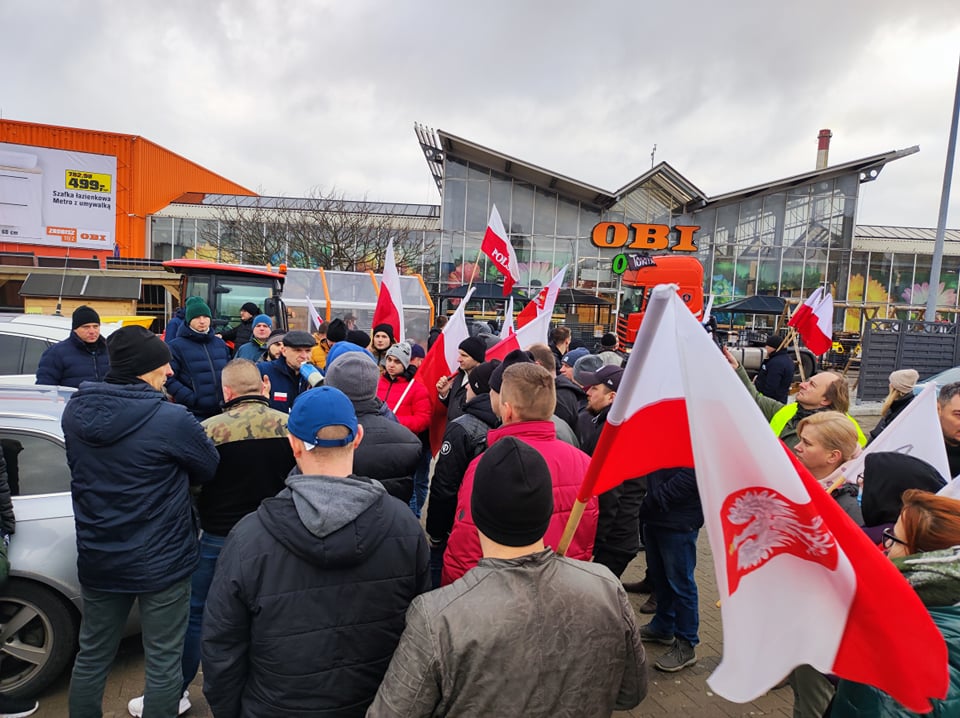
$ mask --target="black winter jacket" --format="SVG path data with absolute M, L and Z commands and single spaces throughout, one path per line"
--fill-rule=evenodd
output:
M 399 423 L 383 402 L 375 397 L 369 400 L 355 401 L 354 406 L 358 420 L 364 431 L 364 437 L 354 454 L 354 473 L 380 481 L 391 495 L 407 503 L 413 495 L 413 476 L 419 462 L 423 444 L 415 434 Z
M 556 402 L 555 415 L 568 424 L 573 432 L 577 433 L 579 413 L 586 407 L 586 394 L 582 388 L 564 376 L 558 375 L 555 380 L 556 394 Z
M 459 416 L 463 414 L 463 405 L 466 400 L 466 391 L 467 385 L 464 380 L 468 374 L 459 368 L 449 386 L 449 391 L 445 399 L 441 399 L 442 403 L 447 406 L 447 421 L 451 422 Z M 432 387 L 428 387 L 428 391 L 432 391 Z
M 363 716 L 374 697 L 404 629 L 406 608 L 415 596 L 429 589 L 428 551 L 424 533 L 409 507 L 387 495 L 381 486 L 367 479 L 302 476 L 289 478 L 288 488 L 236 524 L 220 554 L 204 613 L 202 649 L 204 692 L 214 716 L 236 718 L 259 716 Z
M 37 384 L 66 386 L 78 388 L 82 381 L 103 381 L 109 369 L 109 359 L 105 339 L 101 336 L 91 346 L 83 341 L 72 331 L 68 337 L 45 350 L 41 356 L 37 370 Z
M 15 533 L 16 522 L 11 495 L 11 488 L 9 482 L 7 470 L 7 465 L 4 454 L 1 450 L 0 453 L 0 533 L 7 534 L 11 534 Z
M 488 431 L 496 426 L 499 422 L 491 407 L 489 394 L 482 394 L 475 397 L 464 405 L 464 414 L 447 424 L 430 485 L 426 526 L 427 534 L 436 541 L 444 541 L 453 527 L 458 495 L 467 468 L 472 460 L 486 449 Z
M 292 370 L 288 365 L 285 358 L 281 355 L 277 359 L 258 362 L 257 366 L 262 376 L 270 378 L 270 395 L 269 404 L 271 408 L 284 412 L 289 413 L 294 401 L 302 392 L 307 391 L 310 387 L 309 383 L 303 378 L 298 370 Z
M 174 401 L 183 405 L 201 421 L 220 412 L 222 401 L 221 372 L 230 359 L 229 349 L 222 339 L 209 332 L 202 334 L 192 329 L 187 323 L 180 328 L 178 337 L 170 343 L 172 376 L 167 380 L 167 389 Z
M 773 353 L 762 362 L 755 383 L 756 390 L 766 396 L 774 399 L 782 403 L 787 403 L 790 388 L 794 375 L 794 359 L 788 350 L 784 349 Z
M 189 494 L 189 484 L 209 481 L 214 475 L 220 457 L 197 420 L 182 407 L 168 402 L 162 393 L 143 382 L 127 385 L 85 382 L 65 405 L 62 421 L 71 480 L 78 555 L 78 572 L 81 585 L 97 590 L 124 593 L 156 592 L 192 575 L 198 559 L 198 532 Z
M 647 475 L 647 491 L 640 508 L 640 516 L 645 525 L 687 532 L 696 530 L 703 526 L 704 520 L 694 470 L 690 468 L 672 468 L 655 471 Z
M 223 340 L 233 342 L 235 351 L 252 339 L 252 328 L 253 316 L 248 320 L 242 321 L 235 327 L 219 332 Z
M 215 478 L 203 486 L 196 503 L 203 531 L 219 536 L 225 536 L 242 517 L 258 508 L 263 499 L 274 496 L 284 488 L 286 477 L 296 464 L 287 436 L 287 415 L 269 408 L 266 397 L 256 395 L 237 398 L 225 405 L 224 412 L 202 422 L 204 430 L 216 446 L 220 459 Z

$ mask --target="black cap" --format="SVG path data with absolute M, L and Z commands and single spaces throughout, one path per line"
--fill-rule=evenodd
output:
M 543 538 L 552 517 L 554 507 L 552 478 L 546 461 L 533 447 L 509 436 L 496 442 L 482 454 L 476 469 L 471 497 L 471 512 L 474 523 L 479 531 L 498 544 L 515 547 L 528 546 Z
M 475 395 L 479 395 L 489 393 L 490 389 L 490 378 L 495 369 L 500 364 L 500 360 L 494 359 L 494 360 L 483 362 L 470 371 L 468 378 L 469 385 Z
M 783 341 L 783 337 L 777 333 L 768 334 L 764 345 L 776 349 L 780 347 Z
M 130 382 L 170 362 L 171 354 L 167 344 L 157 336 L 144 327 L 136 325 L 122 327 L 111 334 L 107 340 L 107 347 L 110 366 L 107 377 L 126 382 Z
M 389 337 L 391 344 L 396 342 L 397 340 L 394 335 L 393 327 L 389 324 L 385 323 L 381 323 L 373 327 L 371 334 L 374 335 L 380 332 L 385 333 Z M 368 340 L 368 344 L 370 343 Z
M 346 341 L 355 344 L 360 347 L 367 348 L 371 343 L 371 338 L 367 333 L 360 330 L 348 330 L 346 333 Z
M 610 365 L 601 366 L 596 372 L 583 372 L 581 375 L 581 386 L 603 385 L 614 391 L 618 391 L 624 371 L 622 368 Z
M 74 311 L 72 317 L 72 329 L 76 329 L 87 324 L 100 324 L 101 322 L 99 315 L 93 308 L 86 305 L 79 305 Z
M 458 349 L 462 350 L 472 358 L 479 363 L 485 361 L 486 345 L 482 340 L 476 337 L 468 337 L 459 344 Z
M 241 311 L 246 311 L 251 314 L 255 316 L 261 313 L 259 307 L 255 303 L 251 302 L 246 302 L 241 306 Z
M 863 469 L 863 486 L 861 508 L 865 527 L 897 522 L 902 506 L 902 494 L 909 489 L 921 489 L 935 494 L 946 483 L 932 465 L 916 457 L 897 452 L 874 452 L 866 454 Z
M 298 330 L 294 330 L 286 333 L 283 340 L 284 345 L 293 348 L 311 348 L 316 346 L 316 340 L 310 333 Z
M 493 371 L 488 382 L 490 390 L 500 393 L 502 387 L 503 375 L 504 371 L 511 365 L 519 363 L 536 363 L 531 353 L 517 349 L 512 351 L 504 357 L 503 361 Z
M 614 349 L 617 345 L 617 338 L 615 334 L 609 332 L 604 334 L 601 338 L 600 343 L 601 347 L 608 349 Z
M 338 342 L 346 340 L 347 330 L 346 325 L 343 320 L 339 318 L 336 318 L 329 322 L 327 329 L 327 339 L 331 342 Z

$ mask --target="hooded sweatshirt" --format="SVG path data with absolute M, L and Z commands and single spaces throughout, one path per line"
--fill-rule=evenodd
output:
M 429 588 L 428 551 L 424 533 L 407 506 L 387 494 L 380 483 L 366 478 L 295 475 L 287 479 L 287 488 L 236 524 L 219 556 L 215 580 L 208 595 L 203 626 L 204 693 L 214 714 L 238 716 L 272 715 L 279 716 L 310 715 L 362 716 L 372 701 L 402 633 L 406 609 L 413 598 Z

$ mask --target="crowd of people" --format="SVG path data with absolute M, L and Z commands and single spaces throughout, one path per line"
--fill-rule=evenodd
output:
M 697 663 L 699 596 L 695 575 L 699 534 L 704 519 L 693 466 L 678 466 L 633 478 L 589 501 L 564 557 L 554 552 L 624 376 L 626 357 L 611 333 L 591 348 L 575 342 L 566 326 L 553 329 L 548 342 L 513 351 L 501 360 L 486 360 L 487 342 L 472 335 L 458 344 L 458 371 L 429 387 L 415 377 L 428 348 L 404 340 L 388 325 L 373 326 L 369 334 L 338 318 L 313 333 L 295 330 L 280 335 L 256 305 L 244 305 L 240 327 L 216 334 L 207 304 L 190 297 L 162 339 L 140 327 L 122 327 L 103 342 L 94 309 L 78 308 L 71 337 L 47 351 L 37 382 L 79 386 L 65 408 L 63 425 L 71 474 L 84 611 L 69 696 L 70 716 L 100 716 L 105 683 L 132 603 L 139 604 L 145 659 L 145 691 L 127 706 L 131 716 L 173 716 L 190 710 L 189 687 L 203 664 L 203 693 L 215 716 L 305 715 L 382 716 L 488 715 L 603 716 L 638 705 L 648 691 L 644 642 L 669 646 L 652 667 L 672 674 Z M 802 382 L 792 398 L 783 392 L 782 340 L 772 339 L 762 374 L 753 381 L 728 352 L 727 359 L 779 437 L 917 588 L 944 634 L 960 625 L 960 584 L 923 594 L 930 575 L 901 560 L 916 553 L 947 563 L 960 539 L 960 501 L 934 496 L 946 478 L 920 459 L 893 452 L 871 453 L 859 482 L 835 482 L 844 463 L 856 457 L 868 440 L 850 413 L 846 378 L 823 371 Z M 786 678 L 795 693 L 795 716 L 847 715 L 864 701 L 891 712 L 890 697 L 800 666 Z M 943 387 L 937 404 L 952 474 L 960 473 L 960 383 Z M 907 369 L 892 373 L 880 431 L 910 402 L 917 372 Z M 951 700 L 960 697 L 960 639 L 951 648 Z M 646 576 L 632 585 L 620 582 L 625 569 L 644 551 Z M 428 435 L 439 406 L 447 421 L 436 457 Z M 639 611 L 651 619 L 639 626 L 627 591 L 650 595 Z

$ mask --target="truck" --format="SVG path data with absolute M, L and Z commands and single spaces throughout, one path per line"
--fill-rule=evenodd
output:
M 704 268 L 697 258 L 686 256 L 660 255 L 643 257 L 634 260 L 634 268 L 628 269 L 622 276 L 621 300 L 617 320 L 617 335 L 622 348 L 629 352 L 636 340 L 652 289 L 659 284 L 673 283 L 677 285 L 678 294 L 694 315 L 702 322 L 704 311 Z M 765 347 L 728 347 L 752 377 L 757 373 L 765 357 Z M 805 347 L 800 347 L 799 354 L 804 377 L 808 377 L 815 373 L 817 364 L 816 356 Z M 798 365 L 795 371 L 795 380 L 802 378 Z
M 251 302 L 257 305 L 263 313 L 271 317 L 274 329 L 288 330 L 287 309 L 281 297 L 286 277 L 284 271 L 275 272 L 268 268 L 221 264 L 197 259 L 176 259 L 162 262 L 165 269 L 180 275 L 180 289 L 181 305 L 189 296 L 200 296 L 211 309 L 214 332 L 240 323 L 240 310 L 243 304 Z

